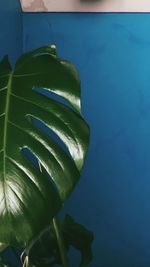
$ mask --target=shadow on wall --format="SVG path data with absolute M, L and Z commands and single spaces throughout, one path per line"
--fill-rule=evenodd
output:
M 81 3 L 86 4 L 87 2 L 87 4 L 91 3 L 90 4 L 94 3 L 103 2 L 106 0 L 79 0 L 80 3 L 83 4 Z
M 24 4 L 24 11 L 30 11 L 28 10 L 37 11 L 35 12 L 40 11 L 48 11 L 48 10 L 45 5 L 44 2 L 45 1 L 37 0 L 33 0 L 30 2 L 28 1 L 25 5 L 25 1 Z

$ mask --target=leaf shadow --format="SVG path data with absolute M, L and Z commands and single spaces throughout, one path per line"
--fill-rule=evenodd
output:
M 97 3 L 101 3 L 105 1 L 106 0 L 79 0 L 81 4 L 92 4 L 93 2 L 93 4 Z

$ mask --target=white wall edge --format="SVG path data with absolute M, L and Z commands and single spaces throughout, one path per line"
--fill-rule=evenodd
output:
M 88 1 L 90 0 L 19 0 L 21 1 L 22 9 L 24 12 L 150 12 L 150 0 L 100 0 L 98 1 L 94 0 Z

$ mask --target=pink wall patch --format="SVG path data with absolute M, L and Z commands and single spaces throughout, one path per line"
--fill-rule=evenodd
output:
M 22 7 L 23 11 L 28 12 L 72 12 L 70 11 L 79 12 L 150 12 L 150 0 L 21 0 Z

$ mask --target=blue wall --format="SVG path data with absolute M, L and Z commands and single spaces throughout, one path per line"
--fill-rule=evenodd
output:
M 75 192 L 66 206 L 66 210 L 72 214 L 77 220 L 94 230 L 95 238 L 93 247 L 95 259 L 91 265 L 93 267 L 145 267 L 150 266 L 150 33 L 150 14 L 45 14 L 24 14 L 24 31 L 23 42 L 24 52 L 45 44 L 55 43 L 60 56 L 72 61 L 77 67 L 80 73 L 82 84 L 83 112 L 91 127 L 91 145 L 83 176 L 81 181 Z
M 21 11 L 20 4 L 19 0 L 1 0 L 0 3 L 0 61 L 4 55 L 8 54 L 11 62 L 13 64 L 18 56 L 21 54 L 22 50 L 22 16 Z

